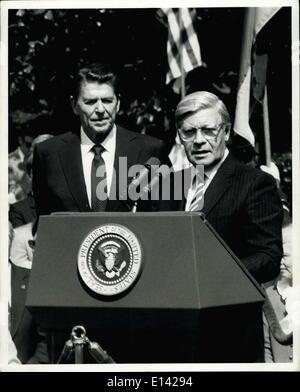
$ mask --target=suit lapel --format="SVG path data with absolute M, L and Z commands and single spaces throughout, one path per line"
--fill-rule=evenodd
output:
M 179 210 L 185 211 L 186 203 L 186 198 L 191 185 L 192 179 L 193 174 L 191 168 L 186 168 L 188 169 L 184 169 L 182 173 L 182 187 L 183 197 L 181 201 L 180 200 Z
M 118 211 L 122 203 L 118 200 L 119 198 L 119 194 L 123 193 L 123 189 L 119 189 L 119 176 L 125 184 L 124 177 L 127 178 L 127 185 L 129 185 L 130 180 L 128 177 L 128 171 L 130 167 L 138 162 L 138 157 L 139 151 L 131 142 L 135 139 L 135 135 L 126 131 L 126 130 L 121 127 L 117 126 L 116 143 L 115 155 L 114 162 L 114 169 L 111 192 L 109 193 L 113 196 L 116 195 L 116 200 L 109 200 L 106 207 L 106 211 Z M 122 161 L 120 161 L 120 157 L 123 157 Z M 125 166 L 127 161 L 127 167 Z M 126 186 L 125 190 L 128 188 Z
M 24 311 L 25 305 L 26 293 L 30 270 L 21 267 L 17 267 L 13 264 L 11 264 L 11 325 L 11 334 L 13 338 L 16 333 L 19 325 Z
M 230 153 L 228 156 L 220 167 L 213 179 L 209 185 L 204 195 L 204 206 L 202 212 L 206 215 L 211 211 L 231 185 L 233 179 L 235 168 L 235 161 L 232 155 Z
M 65 176 L 70 192 L 78 207 L 79 211 L 90 211 L 90 208 L 88 200 L 84 178 L 79 136 L 75 134 L 68 134 L 62 140 L 62 144 L 59 153 L 62 168 L 64 172 Z

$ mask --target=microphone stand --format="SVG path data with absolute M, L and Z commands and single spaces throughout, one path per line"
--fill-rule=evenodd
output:
M 131 212 L 136 213 L 137 211 L 137 203 L 138 205 L 137 201 L 135 201 L 131 210 Z
M 70 340 L 67 340 L 59 357 L 57 364 L 64 362 L 69 360 L 73 352 L 75 356 L 75 364 L 80 364 L 84 363 L 84 350 L 86 346 L 90 354 L 95 359 L 97 363 L 115 363 L 113 359 L 108 355 L 106 351 L 102 349 L 100 345 L 96 342 L 91 342 L 87 337 L 85 328 L 82 326 L 74 326 L 71 332 Z
M 156 174 L 153 178 L 150 183 L 144 186 L 141 190 L 141 194 L 143 195 L 147 194 L 149 195 L 156 184 L 162 177 L 162 175 L 160 174 Z M 137 211 L 137 209 L 138 201 L 142 199 L 138 199 L 136 200 L 130 200 L 130 202 L 125 202 L 125 203 L 127 207 L 131 212 L 136 213 Z

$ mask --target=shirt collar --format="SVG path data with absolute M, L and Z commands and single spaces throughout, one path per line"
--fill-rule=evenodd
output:
M 105 150 L 109 152 L 113 152 L 116 142 L 116 125 L 114 125 L 112 129 L 101 144 L 105 149 Z M 96 144 L 87 136 L 82 127 L 81 126 L 80 132 L 80 136 L 82 148 L 88 152 L 92 149 L 91 148 Z

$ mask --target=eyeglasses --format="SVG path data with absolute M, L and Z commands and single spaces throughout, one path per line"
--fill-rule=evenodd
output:
M 194 141 L 197 135 L 197 132 L 200 131 L 202 136 L 207 140 L 211 140 L 215 139 L 218 135 L 221 128 L 224 128 L 222 124 L 217 127 L 211 128 L 206 127 L 195 129 L 178 129 L 179 134 L 182 140 L 185 141 Z

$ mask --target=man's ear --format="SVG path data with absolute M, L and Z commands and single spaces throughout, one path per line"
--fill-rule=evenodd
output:
M 117 96 L 117 102 L 118 100 L 117 107 L 117 114 L 119 112 L 120 106 L 120 99 L 121 97 L 119 93 Z
M 76 103 L 73 96 L 70 96 L 70 103 L 73 111 L 75 115 L 78 115 L 76 105 Z
M 225 141 L 228 142 L 230 138 L 230 129 L 227 129 L 225 135 Z

